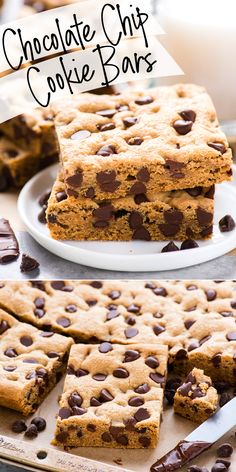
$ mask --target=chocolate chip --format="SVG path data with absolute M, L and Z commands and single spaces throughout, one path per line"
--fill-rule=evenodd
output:
M 37 429 L 38 432 L 41 432 L 45 430 L 46 428 L 46 422 L 44 418 L 40 417 L 34 417 L 36 418 L 32 419 L 31 424 L 35 425 Z
M 151 103 L 155 100 L 150 96 L 144 96 L 142 97 L 141 97 L 135 100 L 135 103 L 138 105 L 143 106 L 141 105 L 146 105 Z
M 221 232 L 227 232 L 231 231 L 235 229 L 235 222 L 231 215 L 225 215 L 219 222 L 219 227 Z
M 134 389 L 135 393 L 141 394 L 145 394 L 149 392 L 150 391 L 150 387 L 147 383 L 143 383 L 145 384 L 140 385 Z
M 63 317 L 61 317 L 56 320 L 57 324 L 63 327 L 64 328 L 66 328 L 70 326 L 71 325 L 71 321 L 67 318 L 62 316 Z
M 26 438 L 32 439 L 38 436 L 38 431 L 36 425 L 32 424 L 26 429 L 25 434 L 24 434 Z
M 140 353 L 138 351 L 134 350 L 127 350 L 125 353 L 124 357 L 124 361 L 123 361 L 124 363 L 128 362 L 132 362 L 138 359 L 139 357 L 140 359 Z
M 12 358 L 17 357 L 18 355 L 15 349 L 11 348 L 7 348 L 4 353 L 5 356 Z
M 183 220 L 183 214 L 181 211 L 177 210 L 167 210 L 169 211 L 165 211 L 164 214 L 165 221 L 170 224 L 179 225 Z
M 166 330 L 165 329 L 163 326 L 159 325 L 155 325 L 154 327 L 153 325 L 153 330 L 156 336 L 157 336 Z
M 150 373 L 149 376 L 155 383 L 162 384 L 165 382 L 165 376 L 163 376 L 157 373 Z
M 135 230 L 141 226 L 142 226 L 143 222 L 143 216 L 137 211 L 132 211 L 129 216 L 129 220 L 128 218 L 130 228 Z
M 69 435 L 67 431 L 62 431 L 56 435 L 56 439 L 57 441 L 63 443 L 61 444 L 65 443 L 66 443 L 66 442 L 69 437 Z M 77 435 L 79 438 L 80 436 L 78 436 L 78 433 L 77 434 Z
M 103 146 L 98 150 L 96 154 L 100 156 L 107 157 L 111 155 L 116 154 L 116 148 L 112 145 L 105 145 Z
M 60 409 L 59 412 L 59 416 L 62 420 L 65 419 L 70 418 L 68 417 L 72 416 L 72 412 L 70 408 L 69 408 L 64 407 Z
M 99 352 L 104 353 L 106 353 L 112 350 L 113 349 L 112 344 L 107 342 L 104 342 L 100 344 L 99 348 Z
M 188 352 L 192 352 L 191 351 L 196 349 L 200 347 L 200 345 L 198 341 L 193 341 L 188 347 Z
M 134 137 L 130 138 L 127 142 L 127 144 L 132 145 L 141 145 L 143 143 L 143 139 L 139 137 Z
M 185 110 L 179 113 L 179 114 L 183 120 L 188 121 L 190 121 L 194 123 L 196 119 L 196 112 L 192 110 Z
M 34 311 L 34 315 L 38 318 L 40 319 L 45 315 L 45 311 L 43 309 L 39 309 L 37 307 Z
M 149 201 L 146 195 L 144 194 L 138 194 L 134 196 L 134 200 L 135 204 L 140 205 L 142 203 L 144 203 L 149 202 Z
M 80 130 L 76 132 L 69 137 L 73 140 L 83 140 L 87 138 L 91 135 L 91 132 L 87 130 Z
M 220 446 L 217 450 L 217 454 L 218 456 L 223 458 L 227 458 L 231 456 L 233 452 L 233 448 L 231 444 L 227 443 L 225 443 L 221 445 Z
M 187 383 L 183 383 L 178 389 L 178 393 L 182 396 L 188 396 L 188 393 L 191 391 L 192 387 L 192 382 L 185 382 Z
M 98 374 L 94 374 L 92 377 L 94 380 L 99 381 L 104 381 L 106 379 L 107 375 L 100 373 L 96 373 Z
M 136 407 L 140 406 L 144 404 L 144 400 L 142 398 L 138 397 L 131 397 L 128 402 L 129 406 Z
M 45 298 L 41 297 L 39 297 L 34 300 L 34 304 L 36 308 L 44 308 L 45 304 Z
M 199 344 L 200 346 L 206 342 L 211 339 L 212 336 L 210 335 L 208 335 L 204 337 L 200 340 L 199 339 Z
M 111 122 L 109 123 L 108 123 L 97 125 L 98 130 L 102 132 L 109 131 L 115 129 L 115 124 Z
M 183 360 L 187 358 L 187 354 L 186 350 L 182 348 L 181 350 L 180 348 L 176 354 L 176 359 L 179 360 Z
M 113 215 L 114 210 L 115 210 L 113 206 L 109 204 L 105 204 L 101 206 L 100 207 L 93 210 L 93 216 L 98 219 L 104 221 L 111 219 Z
M 226 337 L 228 341 L 236 341 L 236 332 L 231 332 L 227 333 Z
M 102 433 L 101 437 L 104 442 L 112 442 L 112 438 L 110 434 L 107 432 L 103 432 L 105 433 Z
M 56 198 L 57 202 L 59 202 L 63 201 L 67 199 L 67 195 L 65 191 L 61 191 L 56 193 Z
M 153 289 L 153 293 L 158 296 L 166 297 L 168 295 L 166 289 L 163 287 L 156 287 Z
M 72 407 L 76 406 L 80 407 L 83 401 L 82 397 L 78 394 L 79 393 L 75 391 L 74 393 L 73 391 L 68 399 L 68 403 L 70 407 Z
M 105 172 L 104 171 L 97 173 L 96 179 L 102 191 L 106 192 L 110 192 L 112 193 L 120 186 L 120 182 L 116 181 L 116 172 L 114 171 L 109 171 Z
M 111 310 L 110 308 L 106 316 L 107 321 L 108 321 L 117 317 L 120 315 L 117 308 L 112 308 Z
M 23 336 L 20 339 L 21 344 L 27 347 L 31 346 L 33 343 L 33 339 L 29 336 L 25 336 L 27 335 Z
M 161 252 L 163 253 L 170 252 L 179 251 L 179 249 L 177 245 L 172 241 L 170 241 L 167 245 L 162 248 Z
M 110 392 L 106 389 L 104 389 L 100 392 L 99 401 L 103 403 L 106 402 L 112 401 L 114 398 Z
M 233 316 L 233 312 L 231 311 L 224 311 L 220 312 L 220 315 L 223 317 L 229 317 Z
M 182 242 L 181 247 L 180 249 L 183 250 L 191 249 L 199 247 L 199 246 L 195 240 L 190 239 L 186 239 L 186 240 Z
M 147 409 L 145 408 L 139 408 L 134 415 L 135 420 L 138 422 L 143 421 L 151 417 L 150 416 L 150 415 Z
M 136 117 L 127 117 L 123 119 L 124 126 L 127 128 L 128 128 L 136 124 L 138 120 Z
M 59 358 L 60 356 L 60 354 L 54 351 L 49 351 L 48 353 L 47 351 L 47 356 L 50 358 Z
M 51 194 L 51 190 L 47 190 L 49 191 L 43 192 L 43 194 L 39 197 L 38 202 L 41 207 L 47 206 L 48 201 Z
M 137 179 L 141 181 L 142 182 L 148 182 L 150 179 L 150 174 L 147 168 L 146 167 L 142 167 L 137 174 Z
M 137 305 L 133 303 L 134 304 L 132 304 L 127 307 L 127 311 L 132 313 L 136 314 L 140 313 L 140 307 Z
M 213 289 L 209 289 L 205 291 L 206 297 L 208 301 L 212 301 L 216 299 L 217 295 L 217 292 Z
M 227 150 L 224 144 L 222 143 L 207 142 L 208 146 L 218 151 L 223 155 L 226 151 Z
M 23 254 L 22 256 L 22 260 L 20 265 L 20 269 L 22 273 L 24 273 L 32 271 L 38 269 L 40 265 L 38 261 L 35 259 L 26 254 Z
M 113 109 L 108 109 L 104 110 L 96 111 L 96 114 L 103 117 L 108 118 L 112 118 L 117 112 L 117 110 Z
M 135 337 L 139 332 L 137 328 L 129 328 L 125 329 L 124 333 L 127 339 L 129 339 Z
M 174 397 L 176 390 L 180 387 L 181 383 L 181 379 L 179 378 L 172 378 L 168 380 L 167 380 L 165 388 L 165 397 L 169 404 L 172 405 L 173 405 L 174 401 Z
M 140 182 L 135 182 L 131 187 L 129 191 L 129 194 L 132 195 L 145 194 L 147 190 L 145 184 L 143 182 L 139 181 Z
M 121 296 L 121 292 L 117 290 L 112 290 L 108 295 L 112 300 L 116 300 L 117 299 Z
M 139 443 L 144 447 L 150 447 L 151 441 L 151 439 L 145 436 L 141 436 L 140 438 L 139 436 Z
M 8 372 L 12 372 L 16 370 L 17 367 L 13 366 L 3 366 L 3 369 Z
M 193 197 L 197 197 L 197 196 L 201 195 L 202 191 L 202 187 L 196 187 L 194 188 L 189 188 L 185 189 L 185 190 L 189 195 Z
M 129 377 L 129 373 L 126 369 L 122 368 L 118 368 L 113 371 L 113 376 L 117 378 L 127 378 Z
M 75 188 L 79 188 L 81 185 L 83 181 L 83 172 L 79 169 L 77 169 L 74 175 L 70 176 L 66 178 L 66 183 L 71 186 Z
M 14 433 L 21 433 L 27 430 L 27 427 L 25 421 L 21 420 L 16 420 L 12 425 L 12 427 L 11 428 Z
M 205 226 L 211 223 L 212 221 L 213 215 L 205 210 L 199 207 L 196 212 L 197 213 L 197 217 L 198 221 L 201 226 Z
M 95 195 L 95 191 L 93 187 L 89 187 L 87 191 L 86 192 L 86 197 L 92 199 L 93 199 Z
M 9 323 L 5 320 L 1 320 L 0 323 L 0 335 L 1 335 L 10 328 L 10 327 Z
M 148 230 L 144 227 L 138 227 L 134 232 L 132 238 L 134 240 L 138 240 L 149 241 L 151 240 L 151 236 Z
M 92 406 L 96 407 L 101 405 L 101 402 L 97 399 L 95 397 L 91 397 L 90 402 L 90 406 Z
M 221 463 L 225 465 L 226 466 L 226 470 L 228 470 L 231 464 L 230 461 L 222 459 L 218 459 L 217 458 L 216 463 Z
M 173 124 L 173 128 L 177 131 L 176 132 L 181 135 L 185 135 L 188 133 L 192 130 L 193 123 L 192 121 L 188 121 L 182 120 L 178 119 L 180 120 L 176 120 Z
M 72 304 L 69 304 L 71 305 L 67 305 L 65 308 L 65 311 L 69 313 L 73 313 L 77 311 L 77 306 Z
M 167 237 L 171 237 L 176 235 L 179 231 L 180 229 L 180 225 L 174 224 L 159 224 L 158 227 L 162 234 Z
M 236 309 L 236 300 L 232 300 L 234 301 L 230 301 L 232 302 L 230 303 L 232 308 L 235 309 Z
M 145 361 L 145 364 L 149 367 L 153 369 L 156 369 L 160 364 L 159 360 L 154 356 L 148 356 Z
M 185 164 L 181 162 L 175 161 L 171 159 L 166 159 L 164 167 L 165 169 L 169 170 L 172 177 L 177 179 L 185 177 L 183 172 L 181 172 L 185 166 Z
M 121 435 L 119 436 L 118 436 L 115 438 L 117 443 L 123 445 L 123 446 L 127 446 L 129 441 L 128 440 L 127 436 L 125 435 Z

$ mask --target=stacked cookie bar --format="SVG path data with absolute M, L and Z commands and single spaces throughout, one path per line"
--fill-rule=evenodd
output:
M 145 240 L 178 239 L 194 238 L 199 239 L 211 237 L 214 208 L 214 184 L 226 180 L 230 180 L 232 155 L 225 136 L 220 129 L 213 103 L 203 88 L 192 85 L 177 85 L 170 87 L 161 87 L 141 92 L 124 92 L 123 94 L 110 96 L 105 95 L 81 94 L 61 103 L 56 103 L 52 108 L 58 135 L 61 158 L 61 167 L 50 197 L 47 214 L 48 225 L 52 235 L 55 239 L 122 240 L 141 239 Z
M 58 160 L 58 148 L 54 124 L 49 114 L 40 109 L 36 109 L 31 113 L 26 113 L 8 121 L 0 124 L 0 191 L 6 190 L 9 186 L 22 187 L 35 173 Z

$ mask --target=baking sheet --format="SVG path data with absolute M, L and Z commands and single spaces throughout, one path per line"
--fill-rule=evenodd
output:
M 63 379 L 51 393 L 33 416 L 41 416 L 45 418 L 47 422 L 47 427 L 45 431 L 39 434 L 37 438 L 32 440 L 24 438 L 24 434 L 14 434 L 11 430 L 12 423 L 17 419 L 21 419 L 23 417 L 16 412 L 2 408 L 0 408 L 0 457 L 4 458 L 12 463 L 19 461 L 22 465 L 26 465 L 30 466 L 30 470 L 57 470 L 57 472 L 74 472 L 80 470 L 87 472 L 110 472 L 125 471 L 129 470 L 139 472 L 148 471 L 151 465 L 160 457 L 175 446 L 179 441 L 187 436 L 196 426 L 191 422 L 175 415 L 172 408 L 168 406 L 165 407 L 161 429 L 160 440 L 158 446 L 155 450 L 150 449 L 144 450 L 130 450 L 99 448 L 81 448 L 70 450 L 70 452 L 65 452 L 61 449 L 50 445 L 50 442 L 53 437 L 55 426 L 56 416 L 58 409 L 58 400 L 63 388 Z M 210 451 L 205 453 L 201 458 L 194 460 L 194 463 L 200 466 L 206 465 L 210 470 L 217 457 L 216 454 L 217 444 Z M 236 445 L 235 428 L 217 443 L 229 442 L 235 447 Z M 49 454 L 46 459 L 40 461 L 37 457 L 38 451 L 45 451 Z M 232 462 L 231 471 L 235 471 L 236 461 L 236 448 L 231 459 Z M 85 461 L 87 459 L 95 461 L 90 463 Z M 187 472 L 187 467 L 180 470 Z M 30 416 L 27 422 L 30 422 Z

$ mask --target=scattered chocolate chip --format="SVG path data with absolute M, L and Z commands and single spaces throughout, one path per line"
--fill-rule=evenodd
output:
M 134 240 L 138 240 L 149 241 L 151 240 L 151 236 L 149 232 L 146 228 L 141 226 L 142 227 L 137 228 L 134 232 L 132 238 Z
M 124 333 L 127 339 L 129 339 L 135 337 L 138 333 L 139 332 L 137 328 L 128 328 L 126 329 L 125 329 Z
M 112 300 L 116 300 L 117 299 L 121 296 L 121 292 L 117 290 L 112 290 L 108 295 Z
M 194 188 L 189 188 L 185 189 L 185 190 L 189 195 L 193 197 L 197 197 L 197 196 L 201 195 L 202 191 L 202 187 L 196 187 Z
M 95 191 L 93 187 L 89 187 L 87 191 L 86 192 L 86 197 L 92 199 L 95 197 Z
M 63 407 L 63 409 L 62 407 L 59 411 L 59 416 L 62 420 L 65 419 L 69 418 L 72 414 L 72 412 L 70 408 Z
M 179 179 L 184 177 L 184 173 L 182 172 L 185 166 L 185 164 L 181 162 L 175 161 L 171 159 L 166 159 L 165 163 L 164 168 L 170 171 L 171 176 L 174 178 Z
M 139 205 L 143 203 L 145 203 L 149 201 L 146 195 L 144 194 L 138 194 L 134 196 L 134 200 L 135 204 Z
M 70 326 L 71 325 L 71 321 L 67 318 L 62 316 L 63 317 L 61 317 L 56 320 L 57 324 L 63 327 L 64 328 L 66 328 Z
M 144 96 L 142 97 L 141 97 L 135 100 L 135 103 L 138 105 L 143 106 L 141 105 L 146 105 L 151 103 L 155 100 L 150 96 Z
M 236 330 L 235 332 L 231 332 L 227 333 L 226 338 L 228 341 L 236 341 Z
M 140 438 L 139 436 L 139 443 L 144 447 L 148 447 L 146 448 L 150 447 L 151 441 L 151 439 L 145 436 L 141 436 Z
M 134 350 L 127 350 L 125 353 L 124 357 L 124 361 L 123 361 L 124 363 L 131 362 L 132 362 L 138 359 L 139 357 L 140 359 L 140 353 L 138 351 Z
M 216 463 L 221 463 L 225 465 L 226 466 L 226 470 L 228 470 L 231 464 L 230 461 L 223 459 L 218 459 L 217 458 Z
M 143 143 L 143 139 L 139 137 L 134 137 L 130 138 L 127 142 L 128 145 L 137 145 L 137 146 L 142 144 Z
M 169 210 L 164 212 L 164 218 L 166 222 L 167 223 L 175 225 L 179 225 L 183 220 L 183 214 L 181 211 L 177 210 Z
M 77 169 L 74 175 L 70 176 L 66 178 L 66 183 L 71 186 L 75 188 L 79 188 L 81 186 L 83 179 L 83 172 L 79 169 Z
M 196 119 L 196 112 L 192 110 L 185 110 L 179 113 L 179 114 L 183 120 L 188 121 L 190 121 L 194 123 Z
M 136 314 L 140 313 L 140 306 L 137 305 L 133 303 L 134 304 L 132 304 L 127 307 L 127 311 L 132 313 Z
M 153 293 L 158 296 L 166 297 L 168 295 L 166 289 L 163 287 L 156 287 L 153 289 Z
M 112 145 L 105 145 L 103 146 L 98 150 L 96 154 L 100 156 L 106 157 L 111 155 L 116 154 L 116 148 Z
M 233 448 L 231 444 L 227 443 L 223 443 L 225 444 L 220 445 L 218 449 L 217 448 L 217 453 L 218 457 L 227 458 L 231 456 L 233 452 Z
M 1 335 L 10 328 L 10 327 L 9 323 L 5 320 L 1 320 L 0 323 L 0 335 Z
M 68 399 L 68 403 L 71 408 L 74 408 L 72 407 L 76 406 L 80 407 L 83 401 L 82 397 L 78 394 L 78 391 L 77 393 L 76 391 L 71 393 L 69 398 Z
M 136 117 L 127 117 L 123 119 L 124 126 L 127 128 L 128 128 L 136 124 L 138 120 Z
M 102 191 L 106 192 L 110 192 L 112 193 L 120 186 L 120 182 L 116 181 L 116 172 L 114 171 L 108 171 L 106 172 L 102 171 L 98 173 L 97 174 L 96 179 Z
M 165 397 L 169 404 L 172 405 L 173 405 L 174 401 L 174 397 L 176 390 L 180 387 L 181 383 L 181 379 L 179 378 L 174 378 L 167 380 L 165 388 Z
M 39 197 L 38 202 L 41 207 L 47 206 L 48 201 L 51 194 L 51 190 L 48 190 L 45 192 Z
M 112 344 L 107 342 L 104 342 L 100 344 L 99 348 L 99 352 L 104 353 L 106 353 L 112 350 L 113 349 Z
M 129 216 L 129 220 L 128 218 L 130 228 L 134 230 L 142 226 L 143 222 L 143 216 L 137 211 L 132 211 Z
M 198 341 L 194 341 L 190 343 L 188 347 L 188 352 L 192 352 L 191 351 L 196 349 L 200 347 L 200 345 Z
M 235 229 L 235 222 L 233 218 L 229 215 L 225 215 L 219 222 L 219 227 L 221 232 L 229 232 Z
M 106 379 L 107 375 L 100 373 L 96 373 L 98 374 L 94 374 L 92 377 L 94 380 L 99 381 L 104 381 Z
M 112 401 L 114 398 L 110 392 L 106 389 L 104 389 L 100 392 L 99 401 L 103 403 L 106 402 Z
M 163 376 L 157 373 L 150 373 L 149 376 L 155 383 L 162 384 L 165 382 L 165 376 Z
M 107 118 L 112 118 L 117 112 L 117 110 L 113 109 L 107 109 L 105 110 L 101 110 L 96 112 L 97 115 Z
M 224 144 L 222 143 L 207 142 L 208 146 L 218 151 L 223 155 L 226 151 L 227 150 Z
M 145 408 L 139 408 L 134 415 L 135 420 L 138 422 L 143 421 L 151 417 L 150 416 L 150 415 L 147 409 Z
M 177 351 L 175 358 L 176 356 L 176 360 L 183 360 L 187 358 L 187 351 L 184 349 L 182 348 L 178 350 L 178 353 Z
M 59 202 L 63 201 L 67 199 L 67 195 L 65 191 L 61 191 L 56 193 L 56 198 L 57 202 Z
M 20 420 L 16 420 L 12 425 L 12 427 L 11 428 L 14 433 L 21 433 L 27 430 L 27 426 L 25 422 L 26 421 Z
M 11 348 L 7 348 L 4 353 L 5 356 L 12 358 L 17 357 L 18 355 L 15 349 Z
M 113 206 L 109 204 L 104 204 L 99 207 L 93 210 L 93 216 L 98 219 L 104 221 L 111 219 L 113 215 L 114 210 L 115 210 Z
M 147 383 L 143 383 L 145 384 L 140 385 L 134 389 L 135 393 L 141 394 L 145 394 L 149 392 L 150 391 L 150 387 Z
M 13 366 L 3 366 L 3 369 L 8 372 L 12 372 L 16 370 L 17 367 Z
M 148 356 L 145 361 L 145 364 L 149 367 L 153 369 L 156 369 L 160 364 L 159 360 L 154 356 Z
M 111 123 L 108 123 L 97 125 L 98 130 L 102 132 L 109 131 L 115 129 L 115 127 L 116 127 L 114 123 L 110 122 Z
M 142 167 L 137 174 L 137 179 L 141 181 L 142 182 L 148 182 L 150 179 L 150 174 L 147 168 L 146 167 Z
M 113 308 L 109 309 L 109 310 L 106 316 L 107 321 L 108 321 L 117 317 L 120 315 L 117 308 Z
M 33 343 L 33 339 L 29 336 L 25 336 L 27 335 L 23 336 L 20 339 L 21 344 L 25 346 L 26 347 L 28 347 L 32 345 Z
M 208 335 L 204 337 L 200 340 L 199 339 L 199 344 L 200 346 L 206 342 L 211 339 L 212 336 L 210 335 Z
M 36 418 L 32 419 L 31 424 L 35 425 L 37 429 L 38 432 L 41 432 L 45 430 L 46 428 L 46 422 L 44 418 L 40 417 L 34 417 Z
M 40 265 L 38 261 L 35 259 L 26 254 L 23 254 L 22 256 L 22 260 L 20 265 L 20 269 L 22 273 L 25 273 L 30 272 L 39 268 Z
M 169 224 L 165 223 L 163 224 L 159 224 L 158 227 L 162 234 L 166 237 L 171 237 L 176 236 L 180 229 L 180 225 L 174 224 Z
M 136 407 L 140 406 L 144 404 L 144 400 L 140 397 L 131 397 L 128 402 L 129 406 Z
M 92 406 L 96 407 L 101 405 L 101 402 L 97 399 L 95 397 L 91 397 L 90 402 L 90 406 Z
M 154 327 L 153 325 L 153 330 L 156 336 L 157 336 L 164 332 L 165 330 L 165 328 L 163 326 L 159 325 L 155 325 Z
M 112 442 L 112 438 L 110 434 L 108 432 L 104 432 L 101 437 L 104 442 Z
M 179 251 L 179 249 L 177 245 L 172 241 L 170 241 L 167 245 L 162 248 L 161 252 L 163 253 L 170 252 Z
M 38 431 L 36 425 L 32 424 L 27 428 L 27 430 L 25 432 L 24 436 L 30 439 L 36 438 L 38 435 Z
M 218 367 L 221 363 L 221 353 L 216 353 L 212 358 L 211 360 L 214 366 L 214 367 Z
M 83 140 L 87 138 L 91 135 L 90 131 L 86 130 L 80 130 L 76 132 L 69 137 L 73 140 Z
M 183 250 L 191 249 L 199 247 L 198 243 L 194 240 L 190 239 L 186 239 L 186 240 L 182 242 L 181 247 L 180 249 Z
M 173 124 L 173 128 L 177 131 L 176 132 L 181 135 L 185 135 L 188 133 L 192 130 L 193 123 L 192 121 L 188 121 L 182 120 L 178 119 L 180 120 L 176 120 Z
M 122 368 L 118 368 L 113 371 L 113 376 L 117 378 L 127 378 L 129 377 L 129 373 L 126 369 Z
M 140 182 L 135 182 L 131 187 L 129 191 L 129 194 L 132 195 L 145 194 L 147 190 L 145 184 L 143 182 L 139 181 Z
M 199 207 L 198 207 L 196 211 L 197 215 L 197 218 L 200 225 L 203 226 L 209 225 L 212 221 L 213 215 L 205 210 Z

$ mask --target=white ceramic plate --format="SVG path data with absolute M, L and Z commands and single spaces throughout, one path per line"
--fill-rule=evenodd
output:
M 51 188 L 57 173 L 57 165 L 53 165 L 39 173 L 28 182 L 21 191 L 18 201 L 18 208 L 22 219 L 29 232 L 38 243 L 51 252 L 67 260 L 87 266 L 116 271 L 130 271 L 134 272 L 171 270 L 190 266 L 211 260 L 228 252 L 236 247 L 236 229 L 228 233 L 220 233 L 218 226 L 219 219 L 228 213 L 236 220 L 236 183 L 223 183 L 216 188 L 216 206 L 213 239 L 199 242 L 199 248 L 169 253 L 160 253 L 163 247 L 168 242 L 148 242 L 142 241 L 120 242 L 58 241 L 51 238 L 47 227 L 39 222 L 37 218 L 40 211 L 38 199 L 43 192 Z

